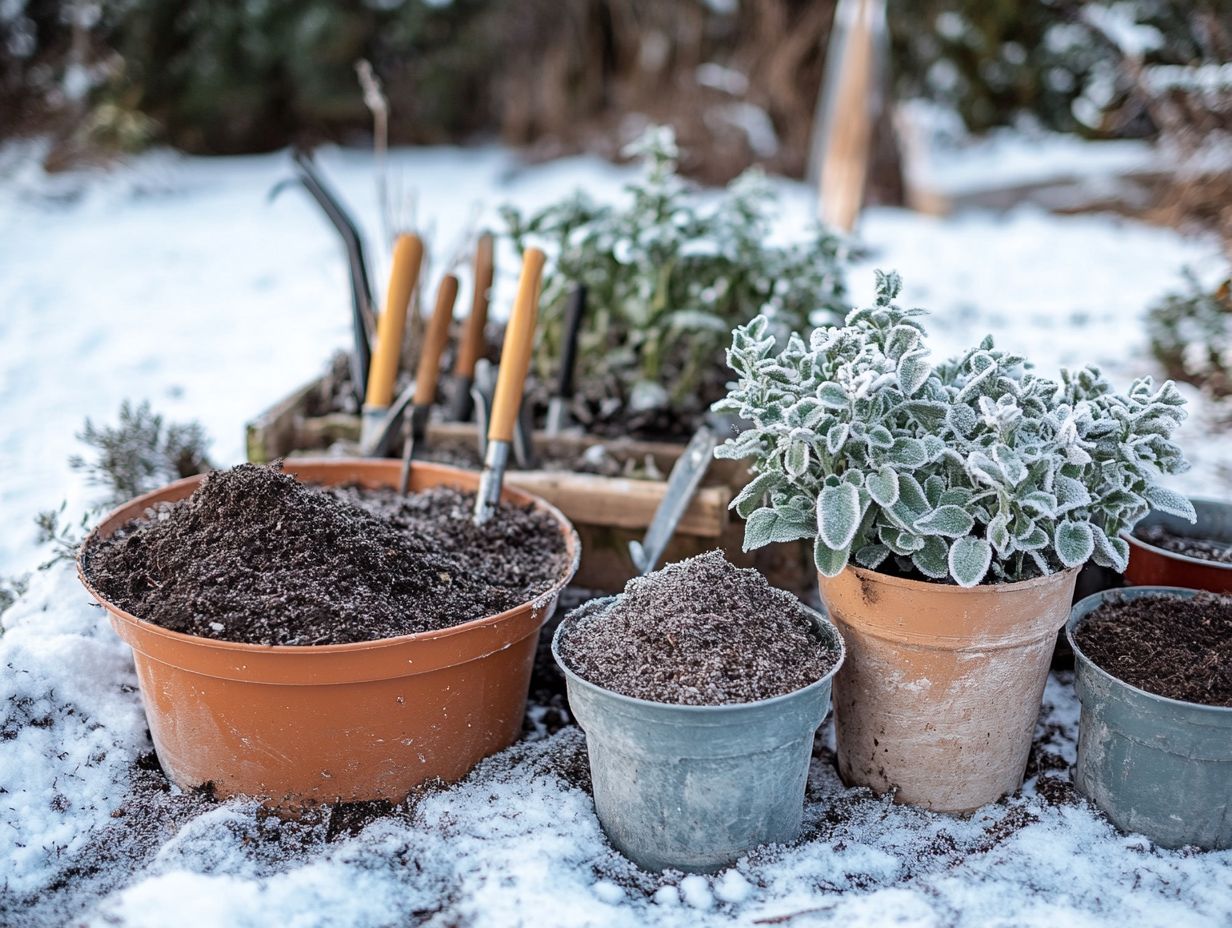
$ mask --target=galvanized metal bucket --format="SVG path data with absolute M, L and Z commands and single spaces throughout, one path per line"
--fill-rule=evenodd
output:
M 1135 598 L 1163 594 L 1186 598 L 1196 595 L 1196 590 L 1172 587 L 1134 587 L 1095 594 L 1077 602 L 1065 630 L 1076 658 L 1076 688 L 1081 704 L 1080 731 L 1076 777 L 1078 789 L 1092 801 L 1121 829 L 1143 834 L 1162 847 L 1196 846 L 1205 849 L 1232 848 L 1232 707 L 1214 707 L 1170 699 L 1146 692 L 1117 679 L 1092 663 L 1075 641 L 1075 631 L 1085 617 L 1111 597 Z
M 594 601 L 564 619 L 554 636 L 551 651 L 566 677 L 570 710 L 585 732 L 597 815 L 612 844 L 643 869 L 711 872 L 721 869 L 761 844 L 790 842 L 799 834 L 803 813 L 803 801 L 814 736 L 828 712 L 832 679 L 845 654 L 839 632 L 821 614 L 809 610 L 825 640 L 840 653 L 838 662 L 822 680 L 789 694 L 755 702 L 720 706 L 671 705 L 627 697 L 588 682 L 570 670 L 560 658 L 560 642 L 582 610 L 609 609 L 615 598 Z

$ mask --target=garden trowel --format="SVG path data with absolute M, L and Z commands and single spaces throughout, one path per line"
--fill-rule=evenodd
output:
M 480 359 L 476 365 L 470 393 L 477 423 L 478 452 L 481 458 L 486 456 L 489 426 L 499 367 L 484 359 Z M 514 458 L 519 468 L 525 470 L 533 468 L 535 460 L 532 433 L 533 425 L 529 405 L 525 400 L 515 422 L 512 449 Z
M 487 428 L 487 447 L 475 505 L 474 521 L 478 526 L 486 523 L 495 513 L 500 499 L 504 476 L 520 413 L 535 331 L 542 275 L 545 259 L 544 251 L 531 247 L 524 252 L 522 269 L 514 305 L 506 327 L 500 365 Z
M 422 449 L 425 436 L 429 410 L 435 398 L 441 358 L 448 338 L 458 289 L 458 280 L 453 274 L 446 274 L 439 284 L 433 313 L 426 331 L 417 368 L 406 439 L 404 443 L 399 493 L 406 494 L 409 484 L 412 460 L 417 445 Z
M 412 299 L 421 269 L 424 249 L 421 239 L 414 234 L 402 234 L 395 241 L 386 299 L 378 324 L 376 339 L 369 370 L 361 423 L 361 449 L 381 454 L 385 449 L 376 447 L 378 433 L 388 431 L 382 428 L 392 403 L 408 315 L 411 311 Z
M 656 568 L 681 519 L 691 503 L 710 464 L 719 436 L 713 424 L 708 422 L 699 427 L 670 472 L 665 492 L 642 541 L 629 541 L 629 551 L 635 567 L 641 575 L 648 574 Z
M 454 372 L 453 393 L 451 397 L 450 418 L 455 421 L 463 422 L 471 420 L 474 410 L 474 402 L 472 396 L 476 365 L 483 357 L 486 347 L 485 333 L 491 289 L 494 275 L 494 239 L 491 233 L 485 232 L 478 241 L 475 257 L 472 306 L 459 343 Z
M 586 311 L 587 291 L 585 285 L 579 284 L 573 288 L 565 314 L 560 366 L 556 391 L 549 402 L 545 432 L 551 437 L 559 435 L 569 424 L 568 405 L 574 393 L 574 377 L 580 328 Z

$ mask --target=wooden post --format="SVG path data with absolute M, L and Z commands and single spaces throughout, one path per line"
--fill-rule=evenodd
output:
M 848 233 L 853 229 L 862 205 L 871 156 L 873 127 L 880 103 L 879 62 L 885 37 L 886 0 L 839 0 L 828 46 L 824 79 L 818 103 L 815 135 L 810 160 L 819 188 L 819 218 L 829 226 Z

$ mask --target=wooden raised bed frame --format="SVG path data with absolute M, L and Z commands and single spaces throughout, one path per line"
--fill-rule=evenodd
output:
M 628 541 L 641 539 L 666 491 L 666 480 L 612 477 L 555 469 L 508 472 L 509 484 L 541 497 L 558 507 L 574 523 L 582 542 L 582 560 L 574 584 L 600 592 L 619 592 L 635 571 L 628 549 Z M 777 586 L 803 594 L 815 588 L 816 578 L 806 544 L 775 545 L 749 553 L 742 552 L 743 521 L 728 510 L 729 502 L 749 478 L 742 462 L 715 460 L 685 514 L 663 558 L 663 564 L 721 547 L 735 564 L 757 567 Z M 360 433 L 360 417 L 337 412 L 318 417 L 305 415 L 309 398 L 321 388 L 315 379 L 247 423 L 246 451 L 249 461 L 261 463 L 298 454 L 318 454 L 338 444 L 353 452 Z M 546 460 L 575 459 L 588 448 L 600 444 L 619 462 L 652 460 L 660 473 L 666 475 L 685 448 L 682 444 L 601 438 L 573 433 L 550 438 L 539 432 L 534 435 L 536 452 Z M 430 423 L 427 447 L 478 446 L 474 423 Z

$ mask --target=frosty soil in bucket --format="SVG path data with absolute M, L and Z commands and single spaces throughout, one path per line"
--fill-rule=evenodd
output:
M 1088 615 L 1075 631 L 1075 639 L 1089 660 L 1118 679 L 1147 692 L 1175 700 L 1213 706 L 1232 707 L 1232 596 L 1200 593 L 1187 600 L 1164 594 L 1127 598 L 1109 592 L 1101 605 Z
M 532 508 L 505 504 L 491 523 L 477 528 L 471 520 L 473 494 L 440 485 L 403 497 L 386 488 L 309 487 L 275 467 L 242 466 L 212 475 L 186 500 L 158 505 L 147 517 L 89 545 L 83 560 L 88 578 L 113 602 L 138 617 L 171 630 L 214 639 L 264 645 L 321 645 L 373 640 L 435 630 L 505 611 L 550 589 L 567 567 L 563 539 L 548 515 Z
M 1074 783 L 1120 829 L 1145 835 L 1161 847 L 1231 848 L 1232 842 L 1232 703 L 1229 684 L 1229 617 L 1232 599 L 1190 589 L 1153 586 L 1128 588 L 1096 594 L 1076 603 L 1066 629 L 1076 658 L 1075 691 L 1082 706 Z
M 831 678 L 843 660 L 843 644 L 833 625 L 786 593 L 774 591 L 756 570 L 734 568 L 716 552 L 672 565 L 659 573 L 630 581 L 623 596 L 591 602 L 567 616 L 554 636 L 553 653 L 566 675 L 570 710 L 585 733 L 597 816 L 613 846 L 644 869 L 708 872 L 725 867 L 759 845 L 788 842 L 798 837 L 803 815 L 804 793 L 815 733 L 828 711 Z
M 589 682 L 629 697 L 668 704 L 709 706 L 757 701 L 787 694 L 817 681 L 832 668 L 839 656 L 820 635 L 812 619 L 793 595 L 772 588 L 756 570 L 735 568 L 717 551 L 667 567 L 659 572 L 632 580 L 610 608 L 584 608 L 574 615 L 570 633 L 561 639 L 560 652 L 570 669 Z

